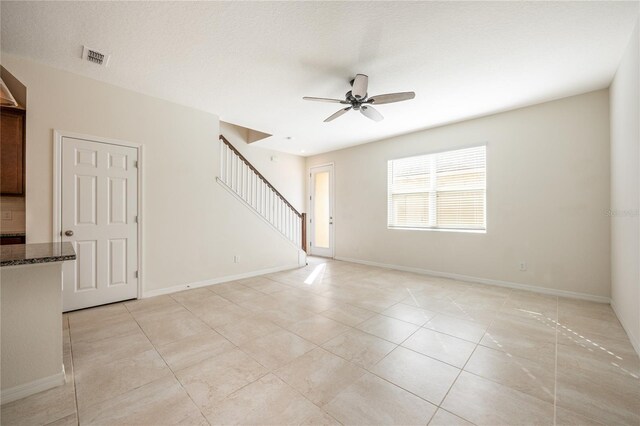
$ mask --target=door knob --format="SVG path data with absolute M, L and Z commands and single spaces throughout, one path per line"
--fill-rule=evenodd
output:
M 64 232 L 65 236 L 69 236 L 69 237 L 74 235 L 74 232 L 72 230 L 68 230 Z

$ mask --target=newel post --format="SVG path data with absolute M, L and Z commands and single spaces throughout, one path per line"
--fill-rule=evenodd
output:
M 307 250 L 307 220 L 306 222 L 307 214 L 305 213 L 301 213 L 302 231 L 301 229 L 302 241 L 302 250 L 306 252 Z

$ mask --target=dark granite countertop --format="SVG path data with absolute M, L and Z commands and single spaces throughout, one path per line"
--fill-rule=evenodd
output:
M 1 232 L 0 235 L 0 237 L 21 237 L 26 236 L 26 233 L 24 232 Z
M 68 260 L 76 260 L 76 255 L 73 247 L 70 242 L 56 242 L 54 243 L 24 244 L 8 245 L 0 246 L 0 267 L 19 265 L 34 264 L 65 261 Z

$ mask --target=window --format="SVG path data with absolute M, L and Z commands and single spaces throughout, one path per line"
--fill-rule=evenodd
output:
M 388 161 L 388 227 L 393 228 L 441 229 L 464 230 L 486 230 L 486 145 L 394 160 Z

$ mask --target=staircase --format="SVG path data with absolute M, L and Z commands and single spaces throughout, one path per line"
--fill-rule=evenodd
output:
M 220 162 L 220 176 L 217 181 L 238 198 L 243 201 L 258 215 L 298 248 L 306 252 L 306 214 L 298 212 L 267 180 L 224 136 L 220 135 Z

